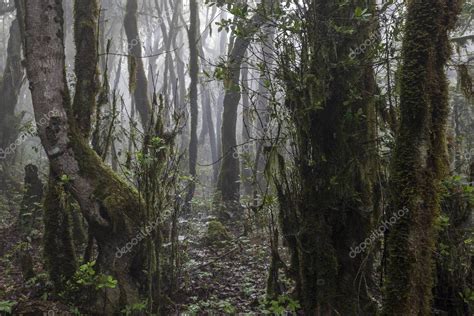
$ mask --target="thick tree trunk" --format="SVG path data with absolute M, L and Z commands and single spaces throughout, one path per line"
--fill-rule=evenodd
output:
M 117 311 L 126 304 L 139 302 L 139 284 L 142 279 L 143 265 L 140 246 L 133 247 L 129 252 L 121 256 L 116 255 L 116 251 L 132 240 L 137 232 L 143 218 L 143 204 L 137 192 L 111 171 L 91 149 L 75 124 L 72 113 L 65 77 L 65 64 L 63 34 L 63 12 L 61 2 L 51 0 L 43 1 L 25 1 L 25 38 L 26 66 L 37 123 L 45 116 L 50 117 L 46 124 L 38 124 L 38 134 L 49 159 L 52 172 L 56 176 L 60 175 L 67 182 L 65 186 L 78 202 L 99 247 L 98 265 L 102 273 L 109 274 L 118 280 L 118 288 L 107 290 L 107 313 Z
M 360 24 L 356 19 L 347 21 L 345 17 L 352 16 L 357 6 L 366 6 L 366 1 L 354 1 L 351 5 L 341 6 L 332 1 L 317 0 L 312 2 L 305 16 L 309 27 L 304 31 L 308 39 L 308 48 L 302 52 L 301 63 L 296 70 L 290 65 L 285 65 L 281 70 L 286 82 L 286 104 L 291 114 L 294 125 L 297 157 L 295 161 L 298 183 L 291 191 L 280 186 L 279 193 L 282 204 L 280 219 L 289 245 L 297 248 L 292 250 L 292 268 L 299 264 L 297 282 L 300 300 L 307 315 L 375 315 L 375 305 L 371 301 L 367 284 L 372 284 L 371 255 L 351 255 L 351 249 L 368 237 L 378 208 L 374 187 L 376 171 L 375 87 L 374 75 L 371 66 L 365 66 L 370 59 L 349 61 L 350 48 L 367 39 L 373 30 L 373 22 Z M 334 32 L 331 26 L 338 27 L 358 27 L 357 35 Z M 370 2 L 369 9 L 373 12 L 374 2 Z
M 400 81 L 401 97 L 400 109 L 401 113 L 400 126 L 391 167 L 391 205 L 393 211 L 404 208 L 409 209 L 409 214 L 396 222 L 390 230 L 387 245 L 387 262 L 384 315 L 432 315 L 432 289 L 434 285 L 433 256 L 436 238 L 436 220 L 439 215 L 440 182 L 447 173 L 446 123 L 448 114 L 448 88 L 444 68 L 450 54 L 448 32 L 454 25 L 459 8 L 459 1 L 438 0 L 438 1 L 409 1 L 402 52 L 402 68 Z

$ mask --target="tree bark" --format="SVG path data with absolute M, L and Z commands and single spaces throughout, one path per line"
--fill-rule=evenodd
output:
M 243 89 L 242 98 L 242 146 L 236 150 L 241 153 L 241 181 L 243 185 L 243 194 L 250 196 L 252 193 L 252 168 L 251 162 L 254 155 L 254 142 L 252 141 L 253 123 L 251 112 L 249 92 L 249 64 L 244 64 L 242 71 L 242 77 L 241 84 Z
M 390 174 L 391 201 L 392 211 L 407 208 L 409 213 L 396 222 L 390 230 L 387 242 L 387 262 L 384 315 L 431 315 L 432 291 L 434 285 L 433 256 L 436 238 L 436 220 L 439 216 L 440 182 L 447 174 L 446 124 L 448 115 L 448 87 L 444 68 L 450 54 L 448 33 L 454 26 L 460 5 L 459 1 L 438 0 L 440 1 L 409 1 L 402 52 L 402 70 L 400 75 L 401 113 L 399 134 L 397 136 Z
M 27 164 L 25 168 L 24 187 L 25 191 L 21 205 L 19 222 L 20 224 L 20 230 L 26 235 L 30 233 L 33 227 L 38 227 L 36 224 L 37 217 L 41 217 L 41 209 L 40 205 L 43 198 L 43 184 L 38 176 L 38 168 L 32 164 Z
M 99 9 L 96 0 L 81 0 L 79 1 L 74 1 L 74 39 L 76 46 L 75 71 L 77 80 L 73 106 L 74 117 L 81 132 L 86 139 L 89 137 L 91 130 L 91 119 L 93 114 L 96 109 L 96 98 L 99 88 L 97 63 L 98 65 L 98 36 L 97 38 Z
M 138 27 L 137 14 L 138 7 L 137 0 L 127 0 L 126 13 L 124 20 L 124 26 L 128 41 L 128 47 L 130 80 L 129 87 L 135 101 L 137 110 L 140 116 L 143 128 L 146 129 L 150 122 L 150 114 L 151 110 L 149 98 L 147 92 L 148 85 L 142 58 L 142 50 Z
M 224 211 L 231 216 L 240 216 L 240 187 L 239 180 L 240 174 L 239 157 L 233 154 L 237 149 L 236 130 L 238 107 L 241 98 L 240 81 L 241 66 L 252 37 L 255 33 L 264 23 L 264 16 L 260 13 L 256 12 L 246 27 L 246 32 L 245 37 L 240 37 L 236 38 L 231 51 L 229 55 L 227 69 L 227 77 L 224 85 L 226 90 L 223 103 L 224 109 L 222 118 L 221 137 L 221 147 L 222 159 L 217 187 L 218 197 L 222 203 L 223 208 L 220 212 Z
M 120 257 L 116 255 L 118 249 L 134 238 L 143 218 L 143 203 L 137 192 L 111 171 L 88 145 L 87 141 L 82 136 L 74 120 L 65 78 L 65 64 L 63 34 L 63 11 L 61 2 L 51 0 L 43 1 L 24 1 L 25 9 L 25 49 L 27 76 L 29 80 L 36 120 L 38 123 L 45 115 L 50 118 L 46 124 L 38 124 L 38 134 L 49 159 L 52 172 L 56 176 L 60 176 L 67 182 L 65 187 L 78 202 L 99 247 L 98 266 L 102 273 L 111 275 L 118 280 L 118 288 L 106 291 L 107 313 L 117 312 L 124 305 L 139 302 L 139 284 L 143 279 L 142 247 L 137 246 Z
M 0 173 L 1 177 L 0 184 L 0 191 L 6 191 L 8 187 L 8 168 L 6 165 L 11 162 L 14 156 L 14 152 L 13 145 L 16 149 L 15 141 L 19 134 L 19 128 L 20 120 L 15 115 L 15 108 L 17 104 L 19 95 L 22 85 L 24 74 L 23 68 L 21 64 L 21 33 L 19 19 L 14 19 L 10 28 L 10 35 L 7 50 L 7 57 L 3 77 L 0 77 L 0 96 L 2 96 L 2 101 L 0 104 L 0 162 L 5 165 L 3 169 Z
M 280 216 L 283 232 L 291 248 L 293 271 L 297 266 L 298 274 L 295 278 L 300 302 L 307 315 L 372 315 L 376 313 L 376 307 L 365 284 L 372 284 L 371 254 L 351 256 L 351 248 L 364 241 L 369 235 L 379 207 L 374 187 L 377 174 L 375 112 L 375 81 L 369 58 L 349 61 L 351 48 L 369 37 L 373 31 L 374 21 L 362 23 L 351 17 L 357 7 L 367 7 L 374 13 L 375 1 L 355 1 L 344 7 L 332 1 L 314 0 L 301 18 L 307 20 L 307 27 L 303 31 L 300 63 L 295 67 L 282 55 L 280 67 L 280 72 L 286 83 L 286 104 L 292 119 L 295 140 L 294 157 L 295 174 L 277 186 L 281 203 Z M 335 31 L 337 27 L 357 27 L 358 33 L 354 35 Z M 290 53 L 294 51 L 290 44 L 284 51 Z M 284 166 L 280 166 L 281 173 L 285 174 Z M 280 165 L 285 165 L 282 156 Z M 297 180 L 296 184 L 287 184 Z
M 191 80 L 190 85 L 190 92 L 189 96 L 190 100 L 190 106 L 191 122 L 190 131 L 189 154 L 189 173 L 191 178 L 188 185 L 188 190 L 185 203 L 189 209 L 189 204 L 193 198 L 196 186 L 196 170 L 198 154 L 198 137 L 197 133 L 199 112 L 198 105 L 198 77 L 199 73 L 198 54 L 198 48 L 199 42 L 197 38 L 198 32 L 198 24 L 199 26 L 198 18 L 199 12 L 196 0 L 190 0 L 190 27 L 188 32 L 190 55 L 190 76 Z
M 51 169 L 49 178 L 48 189 L 43 205 L 44 209 L 44 234 L 43 241 L 45 266 L 54 285 L 56 292 L 64 291 L 66 282 L 71 279 L 75 272 L 77 267 L 77 262 L 75 254 L 75 249 L 72 234 L 72 219 L 70 211 L 68 207 L 67 194 L 64 189 L 62 184 L 58 181 L 58 177 Z

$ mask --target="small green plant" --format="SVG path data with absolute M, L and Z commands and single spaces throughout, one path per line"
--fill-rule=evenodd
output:
M 471 288 L 466 288 L 463 293 L 459 293 L 459 294 L 463 300 L 466 304 L 472 304 L 474 301 L 474 290 L 470 289 Z
M 286 295 L 281 295 L 275 300 L 263 300 L 261 308 L 263 313 L 265 314 L 280 315 L 284 315 L 289 312 L 294 313 L 298 311 L 301 307 L 298 301 L 293 299 Z
M 71 306 L 70 309 L 71 314 L 76 316 L 80 316 L 82 315 L 80 311 L 77 307 L 73 306 Z
M 63 298 L 71 300 L 71 299 L 83 301 L 87 301 L 96 294 L 100 290 L 104 290 L 116 288 L 118 281 L 111 276 L 96 272 L 94 268 L 96 262 L 92 261 L 82 265 L 78 268 L 71 280 L 68 279 L 65 291 L 60 294 Z
M 220 300 L 218 301 L 216 297 L 212 296 L 210 300 L 202 301 L 188 305 L 186 312 L 192 315 L 200 314 L 198 313 L 203 312 L 209 313 L 212 312 L 219 312 L 219 314 L 231 315 L 236 314 L 237 310 L 229 301 L 225 300 Z
M 0 301 L 0 313 L 12 314 L 12 307 L 17 303 L 13 301 Z
M 113 279 L 113 277 L 109 275 L 100 274 L 96 274 L 96 272 L 94 269 L 95 261 L 93 261 L 80 266 L 78 270 L 75 274 L 73 279 L 75 283 L 81 286 L 92 286 L 97 290 L 105 288 L 115 288 L 117 284 L 117 280 Z
M 68 175 L 64 174 L 62 176 L 61 174 L 60 181 L 63 184 L 68 184 L 71 180 L 71 179 Z
M 133 305 L 127 305 L 121 312 L 127 316 L 135 314 L 133 313 L 135 312 L 141 312 L 145 311 L 146 308 L 148 303 L 147 304 L 147 300 L 146 300 L 139 303 L 131 304 Z
M 187 309 L 187 313 L 188 313 L 192 315 L 194 315 L 201 311 L 201 305 L 200 307 L 199 303 L 195 303 L 190 305 L 189 305 Z
M 235 314 L 236 312 L 236 308 L 229 302 L 225 300 L 220 300 L 222 301 L 217 302 L 217 307 L 223 312 L 227 314 Z

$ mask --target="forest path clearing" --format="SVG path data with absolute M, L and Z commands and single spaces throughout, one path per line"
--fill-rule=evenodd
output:
M 213 218 L 206 218 L 199 220 L 192 220 L 184 224 L 192 232 L 187 232 L 186 236 L 192 236 L 186 242 L 188 248 L 186 252 L 185 277 L 180 282 L 182 290 L 179 294 L 187 299 L 178 308 L 180 312 L 203 314 L 214 313 L 214 314 L 255 313 L 261 311 L 260 301 L 264 298 L 269 260 L 269 247 L 265 244 L 266 238 L 250 235 L 232 239 L 217 245 L 207 243 L 206 234 L 209 223 Z

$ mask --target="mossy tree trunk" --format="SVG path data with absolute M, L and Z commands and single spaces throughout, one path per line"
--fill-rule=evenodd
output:
M 72 235 L 72 218 L 67 205 L 67 194 L 58 179 L 51 170 L 48 186 L 48 190 L 44 202 L 44 220 L 45 228 L 43 240 L 45 265 L 51 279 L 57 292 L 64 290 L 66 282 L 73 276 L 77 268 L 74 245 Z
M 83 0 L 79 1 L 74 1 L 74 39 L 76 47 L 75 72 L 77 79 L 76 89 L 74 97 L 73 108 L 74 117 L 81 132 L 86 139 L 90 136 L 92 124 L 91 119 L 96 108 L 96 97 L 99 88 L 97 64 L 98 64 L 98 36 L 97 38 L 99 8 L 96 0 Z
M 409 1 L 402 52 L 400 122 L 391 168 L 391 207 L 395 210 L 408 207 L 409 214 L 400 219 L 390 230 L 387 245 L 387 262 L 384 315 L 432 315 L 432 289 L 434 285 L 433 257 L 436 237 L 435 223 L 440 211 L 440 182 L 447 173 L 446 123 L 448 114 L 448 90 L 444 68 L 450 54 L 448 32 L 454 25 L 459 7 L 459 1 L 438 0 L 434 1 Z
M 288 56 L 283 56 L 280 70 L 286 84 L 286 104 L 293 120 L 297 155 L 295 159 L 297 186 L 292 188 L 277 185 L 281 203 L 280 221 L 292 253 L 292 268 L 297 270 L 297 291 L 305 313 L 309 315 L 346 315 L 375 314 L 375 307 L 367 290 L 373 279 L 370 263 L 370 255 L 350 256 L 351 249 L 368 237 L 379 207 L 374 190 L 377 169 L 376 156 L 375 103 L 374 101 L 375 85 L 374 74 L 370 64 L 370 55 L 354 59 L 350 58 L 351 49 L 368 39 L 374 30 L 374 20 L 364 22 L 356 19 L 354 13 L 357 7 L 367 8 L 370 12 L 374 12 L 374 1 L 355 1 L 343 6 L 334 1 L 316 0 L 311 2 L 303 18 L 307 23 L 301 35 L 302 47 L 301 65 L 295 71 Z M 289 43 L 284 49 L 290 54 L 295 50 Z M 348 29 L 356 30 L 356 34 L 343 31 Z M 287 172 L 282 168 L 281 174 Z
M 90 137 L 92 123 L 91 119 L 96 108 L 96 96 L 99 88 L 97 67 L 98 61 L 97 32 L 98 28 L 98 5 L 96 0 L 74 1 L 74 41 L 76 46 L 75 69 L 77 80 L 72 108 L 74 119 L 80 132 L 85 140 Z M 59 181 L 60 176 L 51 171 L 49 181 L 47 198 L 44 207 L 45 215 L 44 219 L 45 225 L 45 243 L 44 252 L 49 273 L 55 283 L 57 289 L 61 291 L 61 284 L 73 275 L 74 271 L 70 272 L 77 266 L 73 241 L 72 228 L 71 197 L 63 190 L 63 186 Z
M 143 248 L 138 245 L 122 256 L 116 256 L 117 249 L 122 247 L 133 239 L 142 225 L 144 206 L 137 192 L 108 168 L 90 147 L 77 126 L 74 119 L 65 78 L 65 64 L 63 34 L 63 11 L 61 2 L 52 0 L 24 1 L 25 11 L 25 50 L 27 75 L 29 80 L 36 120 L 38 121 L 53 110 L 54 114 L 47 123 L 38 125 L 38 134 L 49 159 L 52 173 L 66 182 L 64 186 L 78 202 L 99 247 L 98 267 L 102 273 L 111 275 L 118 280 L 117 289 L 108 289 L 106 312 L 111 313 L 118 310 L 125 305 L 139 302 L 139 284 L 144 280 L 143 271 Z
M 95 129 L 92 133 L 92 147 L 104 160 L 107 154 L 108 148 L 107 144 L 103 145 L 102 149 L 100 143 L 100 131 L 102 127 L 100 109 L 107 101 L 109 90 L 108 73 L 102 74 L 103 84 L 100 89 L 100 82 L 98 66 L 99 62 L 102 69 L 106 72 L 107 68 L 106 56 L 99 57 L 99 47 L 104 52 L 106 51 L 104 34 L 105 30 L 104 27 L 99 25 L 99 5 L 97 0 L 85 0 L 83 1 L 74 1 L 74 41 L 76 48 L 75 64 L 76 84 L 75 92 L 73 102 L 73 113 L 79 129 L 82 135 L 85 139 L 89 139 L 91 135 L 92 124 L 95 117 Z M 92 259 L 92 250 L 94 243 L 94 237 L 89 233 L 87 244 L 84 255 L 84 259 L 86 262 Z M 72 213 L 74 227 L 73 232 L 78 232 L 81 230 L 80 225 L 80 221 L 76 221 L 81 214 Z M 99 89 L 101 93 L 99 98 L 101 101 L 97 103 L 97 96 Z M 74 212 L 72 205 L 65 206 Z M 106 7 L 103 12 L 107 12 L 107 3 Z M 78 238 L 82 239 L 80 232 Z M 75 239 L 76 244 L 80 241 Z

